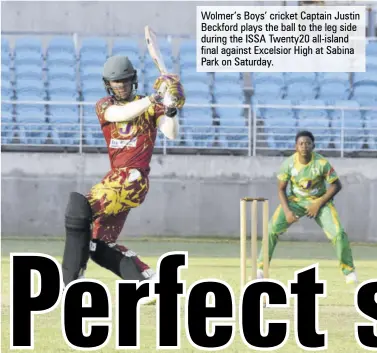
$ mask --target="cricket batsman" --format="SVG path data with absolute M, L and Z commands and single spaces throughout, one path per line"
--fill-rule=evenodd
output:
M 83 277 L 89 257 L 97 264 L 109 270 L 124 280 L 157 281 L 157 274 L 130 249 L 116 243 L 123 228 L 130 210 L 141 205 L 146 198 L 149 188 L 150 163 L 158 129 L 169 139 L 176 139 L 180 130 L 176 112 L 185 105 L 184 89 L 176 75 L 163 75 L 154 82 L 155 92 L 147 97 L 134 93 L 138 86 L 137 72 L 127 56 L 112 56 L 105 62 L 103 70 L 103 82 L 108 95 L 96 102 L 96 112 L 107 146 L 111 169 L 100 182 L 93 186 L 86 196 L 72 191 L 66 210 L 65 218 L 66 240 L 62 264 L 64 285 Z M 151 297 L 143 300 L 144 304 L 156 301 Z
M 301 131 L 296 136 L 296 153 L 286 159 L 281 166 L 278 176 L 278 191 L 281 204 L 276 209 L 269 223 L 269 261 L 271 261 L 279 236 L 286 232 L 290 226 L 302 217 L 306 216 L 314 220 L 322 229 L 333 245 L 347 284 L 357 284 L 357 278 L 348 236 L 341 223 L 333 201 L 336 194 L 341 190 L 342 186 L 337 173 L 327 159 L 313 151 L 315 144 L 315 139 L 312 133 L 308 131 Z M 259 279 L 263 278 L 263 262 L 268 260 L 263 258 L 263 250 L 259 253 L 257 275 Z M 290 181 L 290 186 L 287 193 L 287 186 Z M 330 185 L 327 190 L 325 182 Z

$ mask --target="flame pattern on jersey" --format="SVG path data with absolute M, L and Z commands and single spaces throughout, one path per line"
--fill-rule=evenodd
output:
M 142 203 L 149 188 L 149 180 L 141 174 L 136 180 L 129 180 L 130 170 L 115 169 L 109 172 L 98 184 L 94 185 L 88 195 L 88 199 L 93 211 L 93 217 L 95 218 L 102 214 L 112 215 L 122 212 L 129 208 L 134 208 L 138 206 Z
M 105 120 L 104 115 L 107 108 L 114 104 L 121 104 L 114 101 L 113 97 L 105 97 L 98 101 L 96 105 L 97 116 L 99 120 L 108 149 L 109 156 L 112 169 L 128 167 L 133 168 L 137 168 L 144 171 L 145 173 L 149 173 L 150 168 L 149 166 L 157 134 L 157 119 L 164 114 L 163 105 L 151 105 L 146 111 L 136 118 L 128 122 L 120 122 L 112 123 Z M 145 97 L 142 96 L 135 96 L 134 101 Z
M 93 225 L 92 234 L 93 238 L 109 240 L 115 242 L 119 235 L 123 227 L 130 210 L 139 206 L 143 203 L 149 190 L 149 178 L 135 170 L 125 169 L 115 169 L 108 172 L 104 178 L 100 182 L 93 186 L 87 196 L 89 202 L 93 213 Z M 136 178 L 132 175 L 136 172 Z
M 149 189 L 149 181 L 148 176 L 150 169 L 149 165 L 151 158 L 157 133 L 157 119 L 164 114 L 163 106 L 151 105 L 147 111 L 130 122 L 123 122 L 113 123 L 105 120 L 104 115 L 107 108 L 114 104 L 119 104 L 110 97 L 104 97 L 96 103 L 96 111 L 108 149 L 111 169 L 100 182 L 93 186 L 87 195 L 93 214 L 93 222 L 92 237 L 108 242 L 115 243 L 123 227 L 130 210 L 141 205 L 144 201 Z M 134 100 L 144 98 L 137 95 Z
M 131 209 L 139 206 L 144 200 L 149 189 L 149 184 L 148 177 L 144 176 L 136 170 L 122 169 L 116 169 L 110 171 L 98 184 L 94 185 L 87 196 L 87 198 L 91 206 L 93 214 L 92 238 L 102 240 L 111 247 L 121 252 L 126 256 L 132 256 L 136 265 L 141 273 L 148 270 L 149 266 L 145 263 L 134 253 L 129 249 L 123 245 L 116 243 L 126 221 L 128 215 Z

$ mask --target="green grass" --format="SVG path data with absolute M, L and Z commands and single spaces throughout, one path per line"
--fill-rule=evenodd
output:
M 357 313 L 353 303 L 353 293 L 346 284 L 338 268 L 333 249 L 329 243 L 294 243 L 281 241 L 278 245 L 270 270 L 270 277 L 285 283 L 294 278 L 294 271 L 319 262 L 319 278 L 327 281 L 327 297 L 319 300 L 319 330 L 329 330 L 329 346 L 327 352 L 336 353 L 356 353 L 365 351 L 357 344 L 354 335 L 354 323 L 366 321 Z M 239 265 L 239 245 L 237 241 L 223 241 L 188 239 L 158 239 L 158 241 L 146 240 L 140 241 L 134 239 L 124 241 L 133 250 L 139 253 L 144 261 L 155 267 L 159 256 L 169 251 L 188 251 L 188 270 L 181 270 L 181 278 L 186 280 L 186 288 L 199 279 L 216 278 L 228 282 L 233 289 L 238 304 L 240 290 L 239 285 L 240 276 Z M 1 352 L 10 352 L 9 340 L 10 336 L 9 299 L 9 252 L 40 252 L 50 254 L 60 261 L 64 243 L 60 240 L 26 239 L 2 239 L 2 337 Z M 35 317 L 35 343 L 34 352 L 75 352 L 65 342 L 61 334 L 60 306 L 52 312 Z M 374 278 L 377 265 L 376 257 L 377 245 L 353 244 L 353 252 L 359 276 L 361 281 Z M 156 351 L 155 345 L 156 319 L 155 306 L 141 307 L 140 352 L 148 353 Z M 277 352 L 288 353 L 305 352 L 295 343 L 294 328 L 293 301 L 291 301 L 291 307 L 287 309 L 267 309 L 265 315 L 266 319 L 288 319 L 292 322 L 288 342 Z M 90 262 L 87 277 L 95 278 L 105 283 L 111 291 L 113 306 L 113 318 L 115 318 L 115 284 L 116 276 Z M 238 321 L 238 311 L 236 311 L 236 334 L 233 343 L 223 352 L 247 352 L 251 351 L 243 342 L 240 335 Z M 181 300 L 181 352 L 199 352 L 192 346 L 186 338 L 184 326 L 184 299 Z M 107 346 L 97 352 L 115 352 L 115 333 L 117 328 L 113 319 L 112 337 Z

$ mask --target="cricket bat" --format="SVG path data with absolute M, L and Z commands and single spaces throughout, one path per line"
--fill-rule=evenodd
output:
M 148 50 L 150 55 L 161 74 L 163 75 L 168 73 L 167 69 L 157 42 L 157 37 L 154 31 L 148 26 L 149 25 L 145 26 L 145 38 Z
M 155 64 L 160 72 L 161 75 L 165 75 L 169 73 L 167 69 L 160 50 L 158 44 L 156 33 L 147 25 L 146 27 L 145 25 L 145 38 L 147 46 L 149 53 Z M 166 83 L 162 83 L 158 90 L 160 94 L 164 95 L 167 87 Z M 172 103 L 174 101 L 167 103 L 168 105 Z M 165 101 L 164 104 L 166 103 Z

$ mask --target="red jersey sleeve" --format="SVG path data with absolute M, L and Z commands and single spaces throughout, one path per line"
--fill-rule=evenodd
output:
M 113 104 L 113 102 L 111 97 L 104 97 L 97 102 L 95 107 L 97 116 L 102 127 L 102 125 L 107 122 L 106 121 L 104 117 L 105 112 L 108 107 Z

